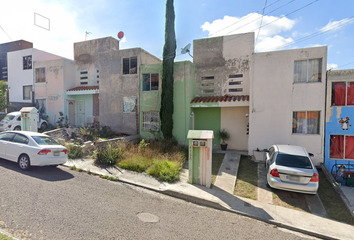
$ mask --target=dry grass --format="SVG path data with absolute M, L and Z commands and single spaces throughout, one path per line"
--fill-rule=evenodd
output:
M 273 204 L 275 205 L 284 207 L 292 209 L 311 213 L 310 209 L 309 209 L 305 198 L 305 194 L 287 191 L 272 189 L 273 200 Z
M 320 181 L 320 186 L 318 190 L 318 194 L 327 212 L 328 217 L 335 220 L 348 223 L 352 225 L 354 225 L 354 219 L 351 215 L 348 209 L 345 205 L 343 201 L 329 181 L 327 179 L 324 173 L 320 170 L 319 169 Z
M 258 164 L 255 162 L 249 159 L 245 156 L 241 156 L 237 177 L 236 183 L 234 191 L 234 195 L 236 195 L 242 197 L 249 198 L 255 200 L 257 200 L 257 195 L 258 173 Z

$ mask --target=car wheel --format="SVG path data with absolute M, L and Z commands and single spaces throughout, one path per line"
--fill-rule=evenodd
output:
M 23 170 L 28 170 L 30 167 L 30 161 L 29 157 L 25 154 L 24 154 L 20 155 L 20 156 L 18 160 L 19 167 Z
M 21 130 L 21 126 L 17 126 L 13 129 L 16 131 L 20 131 Z
M 47 129 L 47 123 L 43 122 L 41 125 L 41 130 L 43 130 Z

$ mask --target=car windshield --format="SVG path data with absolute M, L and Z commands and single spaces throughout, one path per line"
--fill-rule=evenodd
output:
M 309 158 L 305 156 L 299 156 L 287 154 L 281 154 L 281 153 L 277 155 L 276 161 L 276 165 L 283 166 L 299 168 L 313 169 L 311 162 Z
M 5 120 L 9 121 L 13 119 L 14 119 L 15 115 L 6 115 L 3 120 Z
M 38 143 L 36 144 L 43 145 L 60 145 L 57 141 L 50 137 L 44 136 L 32 136 L 32 138 Z

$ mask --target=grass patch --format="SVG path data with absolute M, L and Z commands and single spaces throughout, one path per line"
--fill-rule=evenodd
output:
M 11 240 L 14 238 L 12 238 L 0 233 L 0 240 Z
M 218 173 L 224 158 L 225 154 L 223 153 L 213 153 L 212 156 L 212 179 L 211 184 L 214 184 Z
M 118 178 L 105 175 L 101 176 L 100 177 L 100 178 L 112 181 L 119 181 Z
M 320 185 L 318 190 L 318 194 L 327 212 L 328 217 L 337 221 L 345 222 L 354 225 L 354 220 L 345 204 L 334 188 L 328 180 L 322 170 L 318 169 L 318 170 L 320 177 Z
M 124 169 L 135 171 L 140 173 L 146 171 L 153 163 L 153 159 L 149 159 L 138 155 L 139 156 L 132 157 L 119 162 L 118 166 Z
M 154 161 L 153 165 L 150 167 L 147 173 L 148 175 L 153 176 L 157 178 L 162 181 L 171 182 L 169 183 L 174 182 L 179 180 L 179 173 L 182 168 L 181 164 L 177 162 L 166 160 L 162 160 L 164 161 Z
M 74 144 L 66 144 L 65 147 L 67 148 L 68 152 L 68 158 L 71 159 L 77 159 L 82 158 L 83 154 L 83 151 L 80 145 Z
M 249 198 L 255 200 L 257 200 L 257 196 L 258 168 L 258 164 L 247 157 L 245 156 L 241 156 L 237 177 L 236 183 L 234 191 L 234 195 L 236 195 L 242 197 Z
M 122 146 L 115 144 L 116 145 L 110 144 L 109 143 L 108 147 L 97 150 L 94 156 L 95 158 L 95 163 L 96 165 L 100 165 L 111 166 L 117 164 L 117 163 L 119 160 L 124 158 L 125 154 L 125 146 Z

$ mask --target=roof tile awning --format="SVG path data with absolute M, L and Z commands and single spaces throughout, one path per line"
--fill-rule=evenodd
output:
M 81 91 L 94 90 L 98 90 L 99 88 L 99 86 L 77 86 L 79 87 L 75 87 L 66 91 L 69 91 L 67 92 L 72 91 Z
M 245 101 L 249 101 L 249 95 L 225 95 L 223 96 L 214 96 L 200 97 L 196 97 L 193 99 L 192 99 L 191 103 L 199 103 L 218 102 L 228 102 Z
M 98 94 L 99 92 L 99 86 L 79 86 L 72 88 L 66 91 L 67 95 L 81 95 Z

